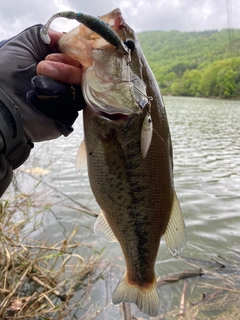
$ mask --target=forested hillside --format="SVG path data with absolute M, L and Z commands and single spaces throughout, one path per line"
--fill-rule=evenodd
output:
M 138 37 L 145 55 L 154 73 L 163 94 L 190 96 L 217 97 L 224 98 L 240 98 L 240 30 L 236 29 L 230 30 L 225 29 L 221 31 L 216 30 L 199 32 L 161 31 L 142 32 L 138 34 Z

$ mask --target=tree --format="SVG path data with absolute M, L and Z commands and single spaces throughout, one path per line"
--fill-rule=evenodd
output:
M 160 31 L 146 32 L 138 34 L 139 39 L 144 53 L 155 76 L 158 83 L 162 90 L 163 94 L 167 94 L 210 97 L 224 97 L 222 98 L 240 97 L 240 30 L 234 28 L 234 46 L 230 47 L 229 40 L 229 30 L 214 30 L 199 32 Z
M 195 69 L 191 70 L 186 70 L 182 78 L 183 85 L 184 89 L 184 93 L 183 94 L 187 96 L 198 96 L 199 94 L 199 85 L 202 75 L 201 71 Z
M 220 97 L 221 98 L 231 98 L 236 97 L 237 87 L 236 79 L 238 74 L 238 72 L 237 71 L 233 71 L 232 68 L 228 67 L 229 68 L 222 69 L 218 72 L 217 76 L 217 80 L 216 84 L 218 92 L 218 94 Z
M 211 64 L 208 68 L 203 71 L 202 77 L 199 84 L 199 89 L 200 93 L 204 96 L 218 96 L 222 98 L 233 98 L 237 96 L 239 85 L 239 80 L 240 58 L 235 58 L 233 59 L 225 59 L 217 61 Z
M 176 81 L 172 83 L 171 88 L 171 94 L 175 96 L 182 96 L 184 91 L 184 87 L 182 82 L 178 80 L 176 80 Z

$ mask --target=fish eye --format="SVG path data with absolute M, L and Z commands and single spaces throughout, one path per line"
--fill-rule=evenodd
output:
M 133 40 L 131 39 L 126 39 L 124 42 L 124 43 L 132 52 L 135 48 L 135 44 Z

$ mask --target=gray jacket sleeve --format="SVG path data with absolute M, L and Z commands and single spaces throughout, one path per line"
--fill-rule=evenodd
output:
M 0 89 L 7 98 L 13 107 L 12 111 L 7 108 L 0 95 L 0 198 L 12 180 L 12 170 L 21 165 L 28 157 L 34 142 L 53 139 L 62 135 L 66 136 L 73 131 L 41 113 L 28 102 L 26 95 L 31 89 L 31 80 L 36 74 L 36 65 L 50 53 L 50 49 L 41 39 L 39 35 L 40 25 L 36 25 L 25 30 L 16 36 L 7 41 L 1 42 L 0 47 Z M 17 112 L 17 118 L 12 114 Z

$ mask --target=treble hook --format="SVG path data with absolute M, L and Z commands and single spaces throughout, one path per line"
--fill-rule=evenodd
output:
M 87 27 L 91 30 L 98 34 L 104 39 L 112 45 L 115 46 L 117 51 L 121 54 L 128 54 L 129 50 L 128 48 L 121 39 L 111 28 L 108 24 L 98 18 L 80 12 L 76 13 L 72 11 L 63 11 L 65 12 L 60 12 L 53 15 L 41 29 L 40 31 L 40 35 L 42 39 L 45 43 L 49 44 L 51 40 L 48 34 L 48 30 L 52 21 L 56 18 L 63 17 L 68 19 L 72 19 L 76 20 L 81 23 Z

